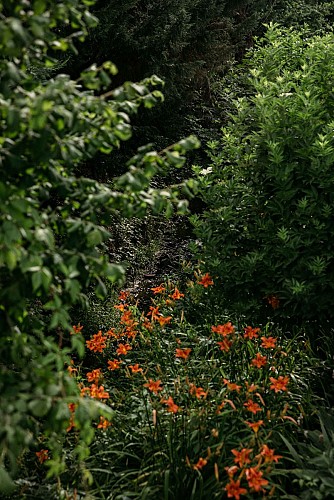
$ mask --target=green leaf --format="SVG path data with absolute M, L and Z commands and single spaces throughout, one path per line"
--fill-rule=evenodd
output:
M 31 411 L 34 416 L 39 417 L 44 417 L 49 411 L 51 407 L 52 403 L 52 401 L 50 397 L 44 397 L 46 398 L 41 398 L 30 401 L 28 405 L 29 410 Z
M 15 491 L 16 488 L 17 490 L 17 487 L 6 470 L 1 465 L 0 468 L 0 492 L 4 494 L 4 495 L 8 495 Z

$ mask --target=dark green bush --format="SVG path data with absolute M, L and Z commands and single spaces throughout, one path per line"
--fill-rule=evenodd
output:
M 210 169 L 195 168 L 201 182 L 202 196 L 208 208 L 203 215 L 192 219 L 201 245 L 200 255 L 205 267 L 219 284 L 224 305 L 246 315 L 257 310 L 261 317 L 274 314 L 297 321 L 316 320 L 325 322 L 333 317 L 334 248 L 333 200 L 334 196 L 334 143 L 333 134 L 334 122 L 333 77 L 334 35 L 312 36 L 305 30 L 298 32 L 271 25 L 246 62 L 245 70 L 249 75 L 250 96 L 235 101 L 236 108 L 229 124 L 223 130 L 221 141 L 209 144 L 212 163 Z

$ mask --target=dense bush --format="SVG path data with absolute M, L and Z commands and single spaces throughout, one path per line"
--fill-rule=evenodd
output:
M 334 44 L 334 35 L 313 36 L 306 30 L 298 32 L 270 25 L 264 38 L 250 55 L 245 65 L 251 95 L 235 101 L 235 110 L 228 125 L 223 129 L 221 142 L 209 143 L 212 165 L 207 169 L 195 168 L 201 181 L 203 198 L 208 207 L 203 216 L 192 218 L 201 247 L 200 258 L 219 284 L 224 305 L 245 314 L 260 312 L 262 317 L 276 313 L 295 322 L 308 319 L 325 322 L 333 316 L 334 240 L 333 210 L 334 184 L 333 164 L 334 160 L 333 121 L 334 108 L 332 91 Z
M 71 336 L 70 311 L 74 306 L 85 306 L 88 299 L 87 292 L 94 289 L 97 297 L 104 297 L 106 293 L 105 279 L 115 282 L 122 278 L 124 271 L 120 265 L 109 262 L 102 245 L 111 237 L 102 224 L 112 224 L 113 216 L 143 216 L 148 208 L 155 213 L 165 212 L 170 215 L 175 204 L 184 213 L 185 202 L 178 199 L 181 186 L 168 191 L 150 188 L 150 182 L 155 173 L 164 171 L 169 164 L 180 166 L 184 161 L 183 153 L 198 144 L 194 138 L 185 139 L 158 154 L 144 146 L 129 163 L 129 170 L 111 186 L 77 175 L 77 165 L 92 158 L 98 152 L 108 154 L 131 136 L 130 115 L 142 105 L 150 108 L 163 97 L 157 87 L 162 82 L 155 76 L 137 84 L 127 83 L 111 92 L 106 90 L 117 70 L 111 62 L 89 68 L 75 81 L 63 74 L 47 79 L 48 70 L 52 70 L 56 61 L 51 55 L 58 51 L 75 50 L 73 40 L 82 38 L 97 21 L 86 8 L 92 1 L 67 0 L 61 3 L 45 0 L 0 2 L 0 72 L 1 173 L 0 192 L 0 322 L 1 328 L 0 359 L 0 492 L 9 491 L 13 485 L 6 469 L 15 472 L 18 457 L 29 447 L 47 447 L 52 449 L 52 460 L 48 461 L 51 474 L 64 469 L 62 442 L 70 413 L 68 405 L 78 402 L 79 391 L 66 370 L 70 354 L 83 356 L 84 347 L 82 335 Z M 98 413 L 111 414 L 109 409 L 97 402 L 80 400 L 76 417 L 77 425 L 82 431 L 74 453 L 81 458 L 87 455 L 86 444 L 92 440 L 91 418 Z

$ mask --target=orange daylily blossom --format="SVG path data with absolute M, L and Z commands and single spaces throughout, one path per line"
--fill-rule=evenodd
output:
M 129 296 L 130 295 L 128 291 L 121 291 L 119 294 L 118 299 L 121 301 L 125 301 Z
M 213 280 L 209 273 L 205 273 L 207 274 L 203 275 L 199 281 L 196 282 L 206 288 L 214 284 Z
M 228 322 L 222 325 L 212 326 L 211 328 L 212 332 L 217 333 L 225 337 L 225 336 L 236 333 L 235 332 L 235 328 L 232 324 L 231 322 Z
M 149 379 L 149 382 L 143 385 L 148 388 L 148 390 L 156 394 L 164 388 L 161 385 L 161 380 L 154 381 L 151 379 Z
M 253 392 L 258 389 L 258 386 L 253 383 L 249 384 L 248 381 L 245 381 L 246 388 L 247 392 Z
M 275 393 L 283 391 L 287 391 L 287 386 L 289 382 L 290 378 L 288 376 L 282 377 L 284 376 L 279 376 L 278 379 L 273 378 L 275 377 L 270 377 L 270 382 L 271 380 L 272 384 L 269 388 L 275 391 Z
M 152 331 L 154 327 L 154 325 L 146 318 L 145 318 L 142 326 L 148 330 L 148 331 Z
M 189 390 L 190 394 L 196 396 L 196 398 L 200 399 L 202 397 L 206 398 L 208 391 L 206 393 L 202 387 L 196 387 L 196 385 L 192 384 L 190 384 L 190 388 Z
M 226 338 L 224 338 L 223 341 L 218 342 L 216 343 L 220 346 L 220 350 L 225 352 L 229 352 L 230 348 L 233 343 L 233 342 L 229 340 Z
M 263 356 L 259 353 L 257 353 L 255 358 L 251 360 L 251 365 L 256 367 L 259 368 L 260 368 L 266 365 L 267 363 L 267 357 L 265 356 Z
M 120 343 L 117 348 L 116 353 L 119 355 L 126 355 L 129 350 L 132 350 L 132 347 L 128 344 L 124 344 Z
M 148 317 L 151 316 L 151 320 L 153 321 L 158 319 L 162 314 L 159 310 L 159 306 L 153 307 L 155 306 L 150 306 L 150 309 L 148 313 L 147 314 Z
M 271 295 L 267 297 L 268 304 L 269 303 L 272 307 L 273 309 L 277 309 L 279 307 L 280 301 L 277 296 L 273 295 Z
M 49 459 L 49 450 L 45 449 L 43 449 L 35 453 L 36 457 L 37 455 L 38 460 L 41 464 L 45 462 L 45 461 Z
M 75 403 L 69 403 L 68 406 L 71 416 L 70 414 L 69 426 L 66 428 L 66 432 L 70 432 L 73 428 L 75 428 L 74 418 L 74 414 L 77 406 Z
M 193 469 L 196 470 L 200 470 L 207 464 L 207 460 L 201 457 L 200 457 L 197 463 L 193 465 Z
M 257 333 L 260 332 L 260 328 L 253 328 L 250 326 L 248 326 L 244 328 L 244 338 L 251 340 L 254 338 L 258 338 L 258 337 Z
M 109 398 L 109 394 L 108 392 L 104 390 L 104 386 L 101 385 L 99 388 L 96 384 L 92 384 L 90 388 L 90 396 L 95 399 L 107 399 Z
M 177 287 L 175 287 L 173 294 L 170 294 L 169 297 L 170 297 L 174 300 L 180 300 L 183 296 L 184 298 L 184 294 L 179 291 Z
M 72 331 L 69 333 L 73 334 L 77 334 L 81 332 L 83 328 L 84 327 L 80 325 L 80 323 L 77 325 L 73 325 L 72 327 Z
M 162 284 L 157 287 L 151 288 L 151 289 L 155 295 L 158 294 L 162 293 L 167 290 L 166 289 Z
M 233 498 L 236 500 L 240 500 L 240 496 L 242 495 L 246 495 L 248 493 L 247 489 L 240 487 L 240 480 L 235 481 L 231 478 L 229 483 L 226 485 L 225 489 L 227 493 L 227 497 L 229 498 Z
M 260 420 L 256 422 L 251 422 L 245 421 L 245 422 L 255 433 L 256 434 L 258 433 L 259 429 L 263 424 L 264 426 L 264 421 L 262 420 Z
M 75 412 L 75 410 L 77 406 L 77 404 L 73 403 L 69 403 L 68 406 L 69 410 L 71 413 Z
M 97 332 L 99 333 L 93 335 L 90 340 L 87 340 L 86 343 L 87 346 L 91 351 L 96 352 L 102 353 L 103 349 L 106 348 L 106 343 L 107 337 L 102 335 L 102 331 Z
M 132 312 L 129 310 L 125 310 L 127 311 L 124 311 L 120 319 L 120 323 L 126 326 L 133 326 L 134 322 Z
M 118 311 L 124 312 L 128 306 L 127 304 L 123 303 L 124 304 L 114 305 L 114 308 L 120 310 Z
M 99 367 L 98 369 L 94 369 L 92 372 L 88 372 L 86 375 L 88 382 L 93 382 L 96 384 L 97 384 L 99 379 L 102 375 L 101 369 Z
M 229 477 L 229 478 L 233 478 L 236 473 L 237 472 L 239 471 L 239 467 L 235 465 L 231 466 L 228 466 L 224 468 L 227 473 Z
M 223 381 L 225 386 L 226 385 L 228 389 L 229 390 L 233 391 L 234 390 L 238 392 L 239 394 L 241 387 L 241 386 L 231 382 L 224 378 Z
M 108 370 L 112 370 L 113 371 L 120 368 L 120 364 L 123 362 L 120 360 L 115 359 L 112 361 L 113 360 L 108 360 Z
M 228 400 L 230 399 L 225 399 L 218 407 L 216 413 L 219 414 L 222 409 L 226 406 L 226 403 L 228 403 L 234 411 L 236 411 L 236 407 L 232 400 Z
M 269 336 L 271 337 L 261 337 L 262 342 L 261 347 L 268 349 L 269 348 L 275 348 L 276 346 L 277 339 L 273 337 Z
M 266 485 L 270 482 L 267 480 L 262 478 L 264 474 L 260 471 L 256 470 L 256 468 L 252 467 L 248 469 L 246 469 L 246 478 L 248 482 L 249 487 L 253 489 L 257 492 L 261 492 L 265 490 L 261 487 Z
M 255 415 L 257 412 L 262 411 L 262 408 L 256 403 L 250 399 L 242 406 L 245 406 L 247 409 L 249 411 Z
M 115 332 L 115 328 L 110 328 L 106 333 L 105 335 L 109 337 L 117 338 L 117 334 Z
M 175 352 L 176 352 L 175 357 L 177 358 L 181 358 L 187 360 L 192 350 L 191 348 L 186 348 L 180 349 L 182 348 L 177 348 Z
M 134 339 L 137 335 L 138 331 L 128 326 L 128 328 L 127 326 L 124 332 L 124 336 L 125 335 L 130 339 Z
M 246 463 L 247 464 L 251 463 L 251 458 L 250 460 L 249 455 L 252 453 L 253 449 L 250 449 L 244 448 L 240 451 L 233 449 L 231 451 L 234 456 L 235 456 L 234 461 L 235 463 L 239 465 L 239 467 L 243 467 Z
M 97 424 L 97 429 L 106 429 L 110 426 L 112 425 L 111 422 L 102 416 L 100 416 L 100 421 L 98 425 Z
M 171 396 L 166 400 L 162 399 L 161 402 L 162 403 L 167 405 L 168 407 L 167 411 L 171 413 L 172 413 L 176 414 L 180 409 L 178 405 L 174 403 L 173 399 Z
M 139 364 L 138 363 L 134 365 L 129 365 L 129 367 L 131 370 L 133 374 L 140 373 L 144 372 L 143 371 L 143 369 L 139 367 Z
M 161 316 L 157 318 L 158 323 L 159 321 L 160 326 L 164 326 L 165 324 L 169 324 L 171 322 L 172 318 L 172 316 L 164 317 L 165 316 Z
M 261 448 L 261 450 L 260 454 L 257 455 L 256 458 L 259 459 L 262 457 L 264 457 L 265 463 L 270 463 L 274 461 L 276 463 L 278 463 L 278 460 L 284 457 L 280 455 L 274 455 L 275 451 L 274 449 L 270 449 L 266 444 L 263 444 Z
M 72 366 L 69 366 L 68 365 L 67 370 L 72 377 L 72 375 L 73 373 L 78 372 L 78 368 L 77 370 L 76 368 Z

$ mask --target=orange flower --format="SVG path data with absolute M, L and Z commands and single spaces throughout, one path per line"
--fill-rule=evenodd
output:
M 184 294 L 179 291 L 177 287 L 175 287 L 175 289 L 172 295 L 171 293 L 169 296 L 170 297 L 174 300 L 178 300 L 182 298 L 183 296 L 184 298 Z
M 95 369 L 91 372 L 88 372 L 86 375 L 88 382 L 94 382 L 96 385 L 98 382 L 98 381 L 102 374 L 101 369 Z
M 192 350 L 191 348 L 182 348 L 184 349 L 177 348 L 176 351 L 175 357 L 177 358 L 181 358 L 186 360 L 189 356 Z
M 154 294 L 158 294 L 163 293 L 166 289 L 162 284 L 157 287 L 153 288 L 150 289 L 152 290 Z
M 172 316 L 165 317 L 161 316 L 157 318 L 158 323 L 159 321 L 160 326 L 164 326 L 165 324 L 169 324 L 171 322 L 172 318 Z
M 275 377 L 270 377 L 270 382 L 271 380 L 272 384 L 269 388 L 275 391 L 275 393 L 283 391 L 287 391 L 287 386 L 290 380 L 288 376 L 282 377 L 284 376 L 279 376 L 278 379 L 273 378 Z
M 265 356 L 263 356 L 259 353 L 257 353 L 256 356 L 251 362 L 252 365 L 258 368 L 260 368 L 266 365 L 267 361 L 267 357 Z
M 113 361 L 109 360 L 108 361 L 108 370 L 112 370 L 112 371 L 120 368 L 120 363 L 121 365 L 122 361 L 114 359 Z
M 104 390 L 104 386 L 101 385 L 99 388 L 96 384 L 92 384 L 90 388 L 90 396 L 95 399 L 107 399 L 109 398 L 109 394 L 108 392 Z
M 228 400 L 230 399 L 226 399 L 218 406 L 217 411 L 216 413 L 219 414 L 222 409 L 226 406 L 226 403 L 228 403 L 234 411 L 236 411 L 236 407 L 232 400 Z
M 125 310 L 120 319 L 120 323 L 127 326 L 131 326 L 133 325 L 133 321 L 132 312 L 129 310 L 126 311 Z
M 247 409 L 249 411 L 255 415 L 257 412 L 262 411 L 262 408 L 256 403 L 249 399 L 244 405 Z
M 115 332 L 115 328 L 110 328 L 106 333 L 105 335 L 109 337 L 117 338 L 117 334 Z
M 171 413 L 172 413 L 176 414 L 179 410 L 179 406 L 175 404 L 172 397 L 170 397 L 166 400 L 162 399 L 161 402 L 167 405 L 168 407 L 167 411 Z
M 233 342 L 229 340 L 226 338 L 224 338 L 223 341 L 221 341 L 216 343 L 220 346 L 220 350 L 224 351 L 225 352 L 229 352 L 230 348 L 233 343 Z
M 107 337 L 102 335 L 101 331 L 97 332 L 99 333 L 92 335 L 91 340 L 87 340 L 86 343 L 87 346 L 91 351 L 96 352 L 102 353 L 103 349 L 106 347 L 106 343 Z
M 255 392 L 253 391 L 257 390 L 258 386 L 253 383 L 249 385 L 249 384 L 246 380 L 245 383 L 247 392 Z
M 127 304 L 121 304 L 117 305 L 114 305 L 114 308 L 120 310 L 118 311 L 124 312 L 128 306 Z
M 117 348 L 116 353 L 119 355 L 126 355 L 129 350 L 132 350 L 132 347 L 128 344 L 124 344 L 120 343 Z
M 161 380 L 154 381 L 151 379 L 150 378 L 148 383 L 144 384 L 144 387 L 147 387 L 149 391 L 150 391 L 156 394 L 163 389 L 161 385 Z
M 35 453 L 38 459 L 38 460 L 41 464 L 45 462 L 45 461 L 49 459 L 49 450 L 45 449 L 43 449 Z
M 246 476 L 248 483 L 249 487 L 253 489 L 257 492 L 259 492 L 264 491 L 262 487 L 262 486 L 266 486 L 268 484 L 268 480 L 264 479 L 262 479 L 263 473 L 259 471 L 254 468 L 248 468 L 250 469 L 246 469 Z
M 254 338 L 258 338 L 258 337 L 257 333 L 260 332 L 260 328 L 253 328 L 250 326 L 248 326 L 244 328 L 244 338 L 251 340 Z
M 225 489 L 227 492 L 227 497 L 229 498 L 233 498 L 236 500 L 240 500 L 240 495 L 244 495 L 248 493 L 246 488 L 241 488 L 240 485 L 240 480 L 235 481 L 231 478 L 229 483 L 226 485 Z
M 228 322 L 222 325 L 212 326 L 211 328 L 212 332 L 217 333 L 224 336 L 224 337 L 228 335 L 236 333 L 235 332 L 235 328 L 232 324 L 231 322 Z
M 98 429 L 106 429 L 113 424 L 109 421 L 105 418 L 102 416 L 100 416 L 100 421 L 98 425 L 97 426 Z
M 143 369 L 139 367 L 139 364 L 138 363 L 134 365 L 129 365 L 129 367 L 131 370 L 133 374 L 139 373 L 144 371 L 143 370 Z
M 209 286 L 214 284 L 212 278 L 209 273 L 205 273 L 207 274 L 203 275 L 199 281 L 196 282 L 206 288 Z
M 225 471 L 226 471 L 230 479 L 234 477 L 235 473 L 238 472 L 239 468 L 238 466 L 234 465 L 233 466 L 229 466 L 225 467 Z
M 193 465 L 193 469 L 196 470 L 200 470 L 207 464 L 207 460 L 201 457 L 200 457 L 197 463 Z
M 208 390 L 206 393 L 202 387 L 197 387 L 193 384 L 190 384 L 190 391 L 189 389 L 190 394 L 195 396 L 199 399 L 202 397 L 206 397 L 208 393 Z
M 226 385 L 228 389 L 229 390 L 233 391 L 234 390 L 238 392 L 239 394 L 241 387 L 242 386 L 235 384 L 237 383 L 232 383 L 226 379 L 224 377 L 223 381 L 225 386 Z
M 77 326 L 73 325 L 72 328 L 72 332 L 70 332 L 72 336 L 72 334 L 77 334 L 81 332 L 83 328 L 84 327 L 80 325 L 80 322 Z
M 121 291 L 119 294 L 118 298 L 120 301 L 124 301 L 128 298 L 129 294 L 129 292 L 127 291 Z
M 74 373 L 79 371 L 75 368 L 71 366 L 69 366 L 68 365 L 67 370 L 70 374 L 72 377 L 73 372 Z
M 273 337 L 269 336 L 271 337 L 261 337 L 262 342 L 261 347 L 268 349 L 269 348 L 275 348 L 276 346 L 277 339 Z
M 143 327 L 147 329 L 148 331 L 152 331 L 154 327 L 154 325 L 146 318 L 145 318 L 143 323 Z
M 264 457 L 265 461 L 265 463 L 270 463 L 274 461 L 276 463 L 278 463 L 278 460 L 283 457 L 279 455 L 274 455 L 275 451 L 274 449 L 270 449 L 266 444 L 263 444 L 261 450 L 260 454 L 256 456 L 257 459 L 261 459 L 259 458 Z
M 260 420 L 256 422 L 251 422 L 245 421 L 245 422 L 255 433 L 256 434 L 258 433 L 260 426 L 261 426 L 265 423 L 264 422 L 263 420 Z
M 151 316 L 151 320 L 153 321 L 158 319 L 162 314 L 159 310 L 159 306 L 156 307 L 150 306 L 150 310 L 147 314 L 148 317 Z
M 69 403 L 68 406 L 70 412 L 73 413 L 74 413 L 77 406 L 77 404 L 73 403 Z
M 234 462 L 240 466 L 238 467 L 242 467 L 246 464 L 252 463 L 251 462 L 251 458 L 250 460 L 249 455 L 252 453 L 253 449 L 250 449 L 244 448 L 240 451 L 239 451 L 235 449 L 230 450 L 235 457 Z
M 273 309 L 277 309 L 279 306 L 280 302 L 277 296 L 273 295 L 271 295 L 267 297 L 268 304 L 269 303 L 272 307 Z

